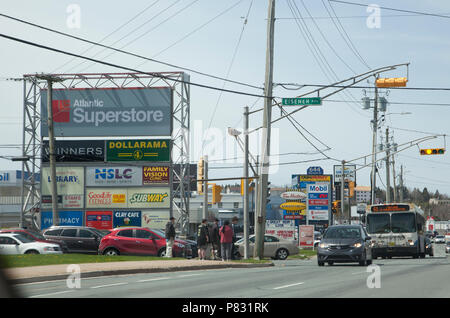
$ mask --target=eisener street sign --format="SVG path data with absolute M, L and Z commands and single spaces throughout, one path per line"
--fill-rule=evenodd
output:
M 308 98 L 282 98 L 282 106 L 289 106 L 308 105 L 321 105 L 322 103 L 322 101 L 320 97 L 310 97 Z

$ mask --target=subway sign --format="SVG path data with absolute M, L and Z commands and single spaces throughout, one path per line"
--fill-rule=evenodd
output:
M 140 139 L 138 140 L 108 140 L 106 143 L 107 157 L 107 161 L 136 161 L 159 162 L 169 162 L 170 160 L 171 139 L 148 139 L 146 140 Z

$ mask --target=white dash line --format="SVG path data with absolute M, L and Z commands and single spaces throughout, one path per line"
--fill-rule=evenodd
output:
M 274 290 L 286 288 L 299 285 L 304 284 L 304 282 L 300 282 L 300 283 L 291 284 L 278 287 L 272 289 L 274 289 Z
M 136 281 L 139 282 L 146 282 L 153 281 L 166 280 L 170 278 L 168 277 L 160 277 L 162 278 L 158 278 L 148 279 Z
M 48 296 L 61 294 L 73 292 L 73 290 L 69 290 L 67 291 L 63 291 L 51 293 L 43 294 L 34 295 L 29 297 L 29 298 L 42 297 Z
M 181 275 L 177 276 L 177 278 L 190 277 L 194 276 L 198 276 L 202 274 L 187 274 L 185 275 Z
M 116 286 L 129 284 L 126 282 L 122 282 L 124 283 L 118 283 L 103 285 L 89 287 L 92 289 L 107 287 Z

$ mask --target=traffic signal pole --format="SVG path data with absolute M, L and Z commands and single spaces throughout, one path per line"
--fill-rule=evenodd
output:
M 260 184 L 258 187 L 258 197 L 259 203 L 257 211 L 257 224 L 255 224 L 255 241 L 254 258 L 259 259 L 263 259 L 264 251 L 264 239 L 265 229 L 266 209 L 268 182 L 271 126 L 272 100 L 273 78 L 273 63 L 274 41 L 275 4 L 275 0 L 269 0 L 268 9 L 267 40 L 265 82 L 264 95 L 265 95 L 262 131 L 261 157 Z
M 249 181 L 248 177 L 249 171 L 249 138 L 248 134 L 249 118 L 249 109 L 247 105 L 244 109 L 244 190 L 243 194 L 244 200 L 244 208 L 243 206 L 244 212 L 244 259 L 248 259 L 249 245 L 249 193 L 248 195 L 249 189 Z
M 204 172 L 203 177 L 204 181 L 203 182 L 203 196 L 204 194 L 203 200 L 204 198 L 203 202 L 202 219 L 206 219 L 208 214 L 208 167 L 208 156 L 206 155 L 204 156 L 203 157 Z
M 386 128 L 386 188 L 387 186 L 386 193 L 386 203 L 391 203 L 390 186 L 390 158 L 389 160 L 390 154 L 389 134 L 389 128 Z
M 372 151 L 372 165 L 371 180 L 371 205 L 375 204 L 375 199 L 376 177 L 376 142 L 377 132 L 378 110 L 378 89 L 375 85 L 375 95 L 374 108 L 373 129 Z

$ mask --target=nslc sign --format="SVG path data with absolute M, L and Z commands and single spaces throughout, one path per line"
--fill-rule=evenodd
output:
M 142 167 L 135 167 L 129 166 L 127 167 L 86 167 L 86 182 L 87 186 L 121 186 L 125 185 L 132 186 L 142 186 Z

